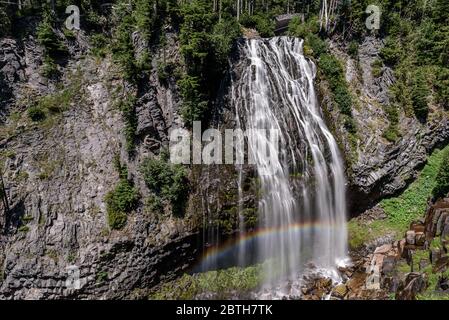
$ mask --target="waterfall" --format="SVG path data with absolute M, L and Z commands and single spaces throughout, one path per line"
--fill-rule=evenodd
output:
M 257 147 L 261 143 L 273 143 L 261 134 L 252 134 L 247 137 L 248 152 L 254 161 L 259 180 L 260 192 L 258 207 L 257 253 L 260 260 L 270 262 L 264 264 L 268 282 L 271 286 L 273 279 L 296 279 L 307 262 L 325 270 L 335 271 L 337 265 L 345 259 L 347 251 L 345 187 L 344 168 L 337 144 L 324 121 L 317 101 L 313 83 L 316 72 L 315 64 L 303 56 L 303 40 L 283 36 L 269 39 L 248 39 L 240 46 L 241 53 L 245 58 L 240 63 L 241 73 L 237 73 L 233 78 L 231 95 L 236 114 L 236 123 L 242 130 L 251 131 L 255 129 L 276 130 L 279 134 L 279 152 L 270 154 L 272 173 L 268 174 L 265 171 L 267 152 Z M 248 253 L 244 251 L 246 246 L 241 246 L 239 257 L 244 260 Z M 240 170 L 239 179 L 242 179 L 243 166 L 236 166 Z M 270 150 L 277 146 L 269 145 Z M 245 226 L 240 225 L 240 229 L 244 230 Z M 238 222 L 243 223 L 241 217 Z

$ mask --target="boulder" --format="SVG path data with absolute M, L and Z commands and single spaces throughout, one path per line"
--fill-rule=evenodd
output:
M 418 246 L 424 246 L 424 245 L 426 241 L 424 232 L 416 232 L 415 237 L 415 244 Z
M 376 248 L 374 252 L 374 254 L 386 254 L 392 250 L 392 244 L 385 244 L 381 246 Z
M 373 272 L 373 273 L 369 275 L 366 279 L 366 281 L 365 286 L 367 290 L 380 290 L 381 286 L 380 285 L 380 273 L 378 272 Z
M 420 232 L 424 232 L 425 230 L 425 225 L 423 223 L 414 221 L 415 222 L 412 222 L 409 229 L 415 231 L 416 233 Z
M 442 277 L 439 277 L 437 285 L 437 290 L 445 292 L 449 292 L 449 278 L 444 276 L 440 276 Z
M 339 284 L 334 288 L 332 292 L 332 296 L 334 296 L 338 298 L 344 298 L 348 291 L 348 289 L 345 284 Z
M 395 298 L 397 300 L 416 300 L 416 295 L 424 291 L 427 287 L 427 277 L 425 273 L 420 273 L 412 272 L 407 274 L 405 278 L 399 285 Z
M 435 262 L 435 264 L 433 268 L 433 272 L 436 273 L 443 272 L 448 269 L 449 265 L 449 256 L 445 256 L 440 258 Z
M 405 236 L 406 238 L 406 243 L 409 245 L 414 245 L 415 243 L 415 235 L 416 237 L 415 231 L 411 230 L 407 231 Z
M 437 262 L 436 261 L 441 257 L 441 250 L 438 248 L 434 248 L 430 250 L 430 260 L 432 264 Z

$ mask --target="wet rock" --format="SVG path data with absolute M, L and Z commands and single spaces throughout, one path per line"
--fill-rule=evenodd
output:
M 329 288 L 332 284 L 332 279 L 328 278 L 320 278 L 315 282 L 315 286 L 318 288 L 322 288 L 325 289 Z
M 374 252 L 374 254 L 386 254 L 391 251 L 393 247 L 392 244 L 386 244 L 376 248 Z
M 433 272 L 436 273 L 443 272 L 449 268 L 449 256 L 445 256 L 440 258 L 435 262 L 433 269 Z
M 415 243 L 415 235 L 416 237 L 415 231 L 411 230 L 410 230 L 406 232 L 406 243 L 410 245 L 414 245 Z
M 412 272 L 407 274 L 404 280 L 400 284 L 396 293 L 396 300 L 416 300 L 416 295 L 424 291 L 427 287 L 427 278 L 426 274 Z
M 341 285 L 337 285 L 334 289 L 333 287 L 332 296 L 339 298 L 344 298 L 348 291 L 348 289 L 345 284 L 339 284 Z
M 438 248 L 432 248 L 430 251 L 430 260 L 432 264 L 436 263 L 441 256 L 441 250 Z
M 422 222 L 418 221 L 415 221 L 411 223 L 409 230 L 412 230 L 416 232 L 414 233 L 418 233 L 422 232 L 422 234 L 425 230 L 425 226 Z
M 439 278 L 437 284 L 437 290 L 445 292 L 449 292 L 449 278 L 444 276 L 440 277 Z
M 356 271 L 353 276 L 347 281 L 346 285 L 349 290 L 353 292 L 357 292 L 358 291 L 362 288 L 364 287 L 367 276 L 367 274 L 359 271 Z
M 415 242 L 417 246 L 424 246 L 426 241 L 425 235 L 424 232 L 416 232 L 415 235 Z

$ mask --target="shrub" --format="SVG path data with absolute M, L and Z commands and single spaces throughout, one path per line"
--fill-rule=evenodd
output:
M 334 95 L 334 99 L 338 106 L 341 112 L 349 117 L 352 117 L 352 98 L 350 93 L 345 79 L 343 75 L 343 69 L 341 66 L 339 61 L 333 56 L 329 54 L 321 54 L 319 62 L 319 66 L 325 75 L 327 80 L 328 80 L 332 91 Z M 351 132 L 355 132 L 355 125 L 353 122 L 350 124 L 345 124 L 345 127 Z
M 127 179 L 121 178 L 119 182 L 113 190 L 107 193 L 105 199 L 107 210 L 108 220 L 109 226 L 113 229 L 120 229 L 124 227 L 126 223 L 127 217 L 127 213 L 134 209 L 136 207 L 139 197 L 138 191 L 131 184 Z
M 270 37 L 274 36 L 275 26 L 276 26 L 274 21 L 268 14 L 262 13 L 258 13 L 250 16 L 248 15 L 242 15 L 240 22 L 242 25 L 248 28 L 252 28 L 257 30 L 261 37 Z
M 138 77 L 137 67 L 135 62 L 134 49 L 132 41 L 133 20 L 131 15 L 124 15 L 121 20 L 116 30 L 113 38 L 114 40 L 112 48 L 113 57 L 116 63 L 120 66 L 123 73 L 125 79 L 131 83 L 135 83 Z
M 341 65 L 335 57 L 329 54 L 324 54 L 320 56 L 319 66 L 323 71 L 327 77 L 330 77 L 330 79 L 333 83 L 330 84 L 334 86 L 335 86 L 337 81 L 339 80 L 339 77 L 343 72 Z
M 212 37 L 213 46 L 214 54 L 214 59 L 218 64 L 218 71 L 221 71 L 224 67 L 228 65 L 228 59 L 234 42 L 241 34 L 240 26 L 235 19 L 223 19 L 214 26 Z
M 205 117 L 205 113 L 207 110 L 208 104 L 204 96 L 200 91 L 199 78 L 186 75 L 178 81 L 180 92 L 183 98 L 183 105 L 181 109 L 181 115 L 184 121 L 187 125 L 191 125 L 193 121 L 201 120 Z
M 429 112 L 427 98 L 430 94 L 429 89 L 427 85 L 426 80 L 422 71 L 418 70 L 415 75 L 411 91 L 411 96 L 413 105 L 413 109 L 416 117 L 421 121 L 425 122 L 427 120 L 428 112 Z
M 19 227 L 18 230 L 19 232 L 23 232 L 25 233 L 29 231 L 30 230 L 29 226 L 25 225 L 23 225 Z
M 391 37 L 388 37 L 386 41 L 385 45 L 380 51 L 380 55 L 385 64 L 392 66 L 396 65 L 399 61 L 401 58 L 402 53 L 401 52 L 401 46 L 399 42 Z
M 37 107 L 29 107 L 27 111 L 28 115 L 31 120 L 36 122 L 44 120 L 46 116 L 44 111 L 41 108 Z
M 135 108 L 136 100 L 135 96 L 130 94 L 125 98 L 121 99 L 119 102 L 119 110 L 121 111 L 123 120 L 125 124 L 124 129 L 124 134 L 126 141 L 126 148 L 128 152 L 134 151 L 137 126 L 137 117 Z
M 55 62 L 54 59 L 47 55 L 47 56 L 44 57 L 42 68 L 42 75 L 48 78 L 54 78 L 58 76 L 59 75 L 59 71 Z
M 161 198 L 153 194 L 146 199 L 145 204 L 146 208 L 151 212 L 156 213 L 163 213 L 164 209 L 163 202 L 162 204 Z
M 377 59 L 373 61 L 371 65 L 372 70 L 372 76 L 376 78 L 380 77 L 382 73 L 382 69 L 383 65 L 381 60 Z
M 432 192 L 434 198 L 440 198 L 446 196 L 449 192 L 449 151 L 446 151 L 441 162 L 436 179 L 436 184 Z
M 97 57 L 104 58 L 106 55 L 108 51 L 108 39 L 103 34 L 99 33 L 93 35 L 90 39 L 91 49 L 92 54 Z
M 170 202 L 174 213 L 178 214 L 182 213 L 183 206 L 186 200 L 188 192 L 188 184 L 186 171 L 182 165 L 173 165 L 168 162 L 164 155 L 159 158 L 148 158 L 144 160 L 140 168 L 142 174 L 145 182 L 149 189 L 157 196 Z
M 3 7 L 3 4 L 0 4 L 0 37 L 3 37 L 9 34 L 11 30 L 11 22 L 9 17 L 9 13 L 7 12 L 6 8 Z
M 44 47 L 46 51 L 46 55 L 53 57 L 58 54 L 65 53 L 67 51 L 63 44 L 59 39 L 53 29 L 52 24 L 52 19 L 49 14 L 45 14 L 43 19 L 39 25 L 37 29 L 37 39 L 40 45 Z
M 295 16 L 290 22 L 288 28 L 288 34 L 292 36 L 299 37 L 303 39 L 305 39 L 312 34 L 317 34 L 319 31 L 319 22 L 317 18 L 316 17 L 312 17 L 308 19 L 304 24 L 299 17 Z
M 312 34 L 307 37 L 307 39 L 306 43 L 311 47 L 313 52 L 313 57 L 318 58 L 322 55 L 327 52 L 327 46 L 326 42 L 317 36 L 313 34 Z
M 385 111 L 387 116 L 387 118 L 389 121 L 389 125 L 383 135 L 384 138 L 391 142 L 395 142 L 399 137 L 398 122 L 399 124 L 399 115 L 398 108 L 394 105 L 390 105 L 385 107 Z
M 358 55 L 359 43 L 358 45 L 357 41 L 351 41 L 348 48 L 348 54 L 354 59 L 356 59 Z
M 435 88 L 437 92 L 437 98 L 438 102 L 442 104 L 442 105 L 445 109 L 449 109 L 449 69 L 447 68 L 439 68 L 437 74 L 435 85 Z

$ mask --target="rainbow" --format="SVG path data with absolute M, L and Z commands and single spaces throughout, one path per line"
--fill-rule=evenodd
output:
M 319 222 L 301 222 L 303 223 L 290 224 L 290 225 L 265 228 L 261 228 L 257 230 L 240 235 L 238 238 L 232 238 L 224 242 L 220 245 L 217 245 L 207 249 L 200 260 L 199 264 L 219 258 L 242 246 L 245 246 L 258 239 L 288 232 L 300 232 L 305 230 L 310 231 L 320 231 L 332 229 L 338 229 L 342 226 L 338 224 L 331 224 Z

